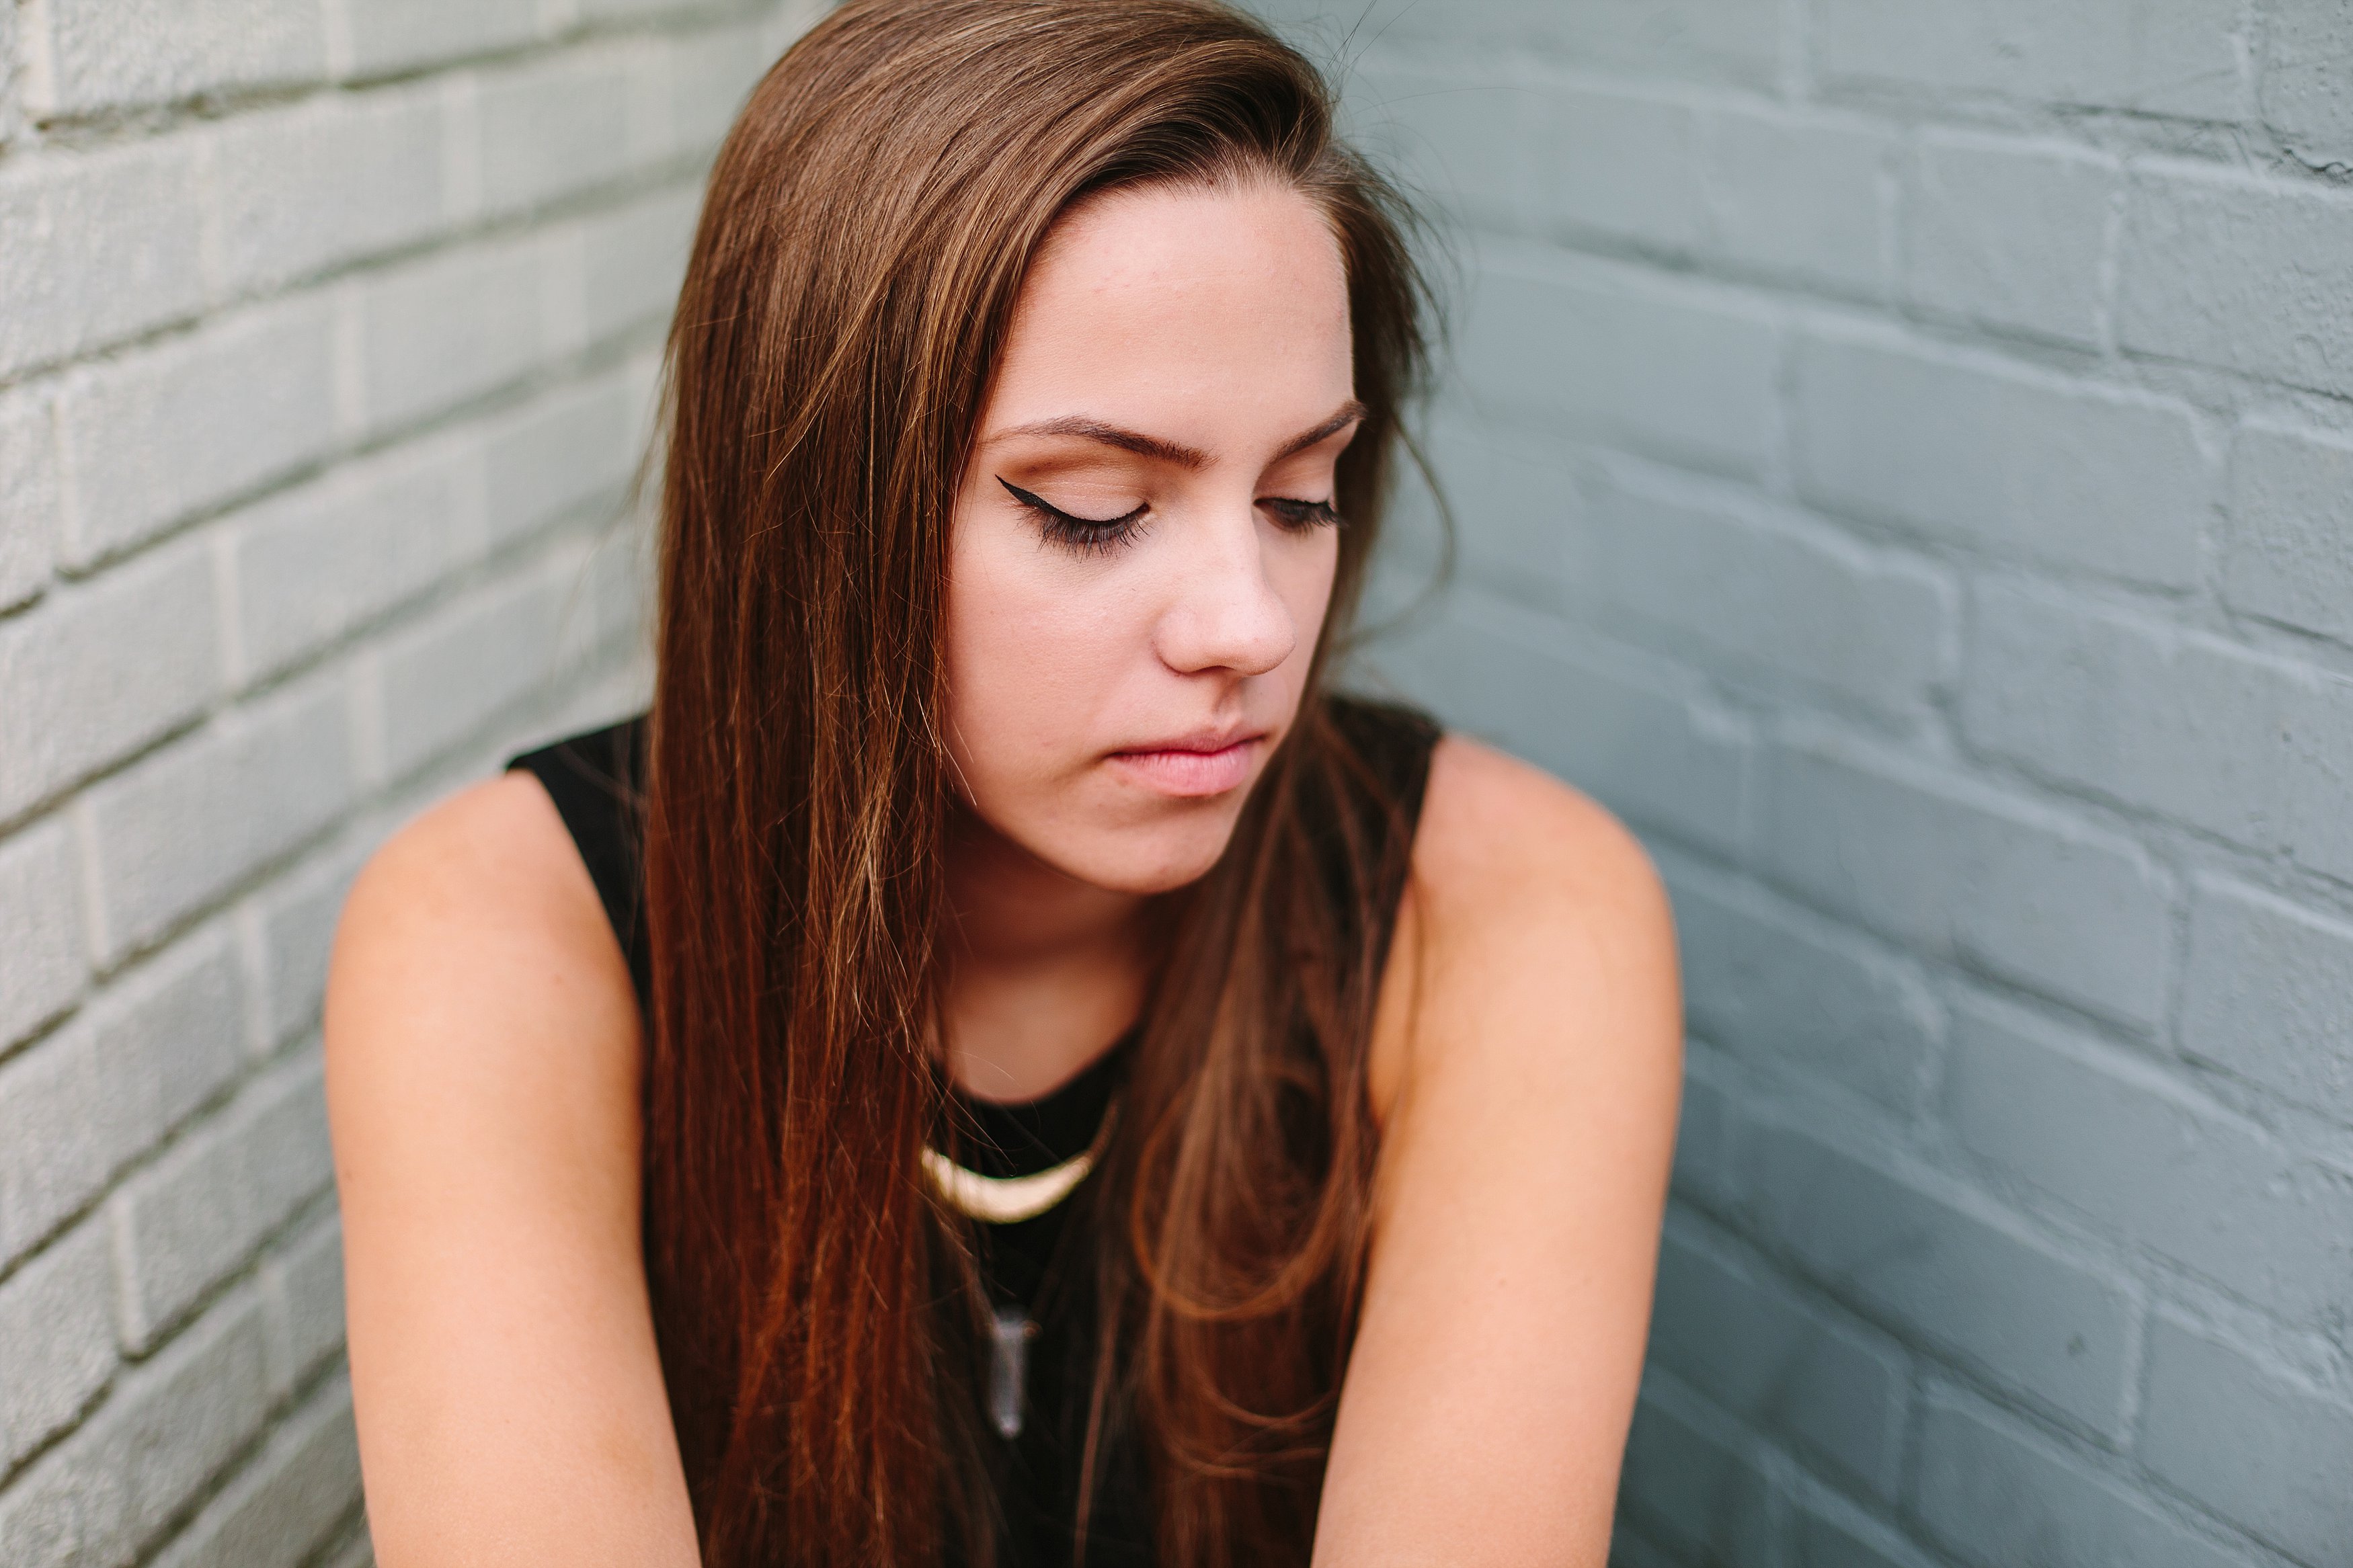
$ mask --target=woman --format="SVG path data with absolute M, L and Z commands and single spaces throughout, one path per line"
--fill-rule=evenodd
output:
M 328 1005 L 329 1084 L 346 1234 L 351 1357 L 373 1531 L 385 1568 L 469 1563 L 1600 1563 L 1638 1373 L 1675 1107 L 1680 1036 L 1669 917 L 1642 854 L 1599 809 L 1544 776 L 1404 713 L 1330 697 L 1323 679 L 1363 574 L 1419 350 L 1412 270 L 1380 185 L 1334 140 L 1314 72 L 1251 21 L 1195 0 L 852 0 L 796 45 L 756 90 L 717 162 L 670 344 L 657 691 L 649 719 L 550 749 L 435 809 L 388 843 L 357 883 L 340 930 Z

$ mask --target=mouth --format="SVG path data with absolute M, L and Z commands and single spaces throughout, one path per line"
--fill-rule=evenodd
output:
M 1121 773 L 1157 793 L 1178 798 L 1203 798 L 1225 794 L 1244 783 L 1267 740 L 1263 731 L 1210 731 L 1113 752 L 1106 759 Z

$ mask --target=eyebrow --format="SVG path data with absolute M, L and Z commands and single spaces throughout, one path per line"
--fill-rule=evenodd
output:
M 1209 455 L 1194 447 L 1082 416 L 1065 416 L 1018 426 L 999 433 L 993 441 L 1022 437 L 1061 436 L 1089 440 L 1194 470 L 1208 466 Z M 1365 417 L 1369 410 L 1360 402 L 1352 398 L 1326 419 L 1286 443 L 1275 456 L 1278 461 L 1316 446 L 1346 426 Z

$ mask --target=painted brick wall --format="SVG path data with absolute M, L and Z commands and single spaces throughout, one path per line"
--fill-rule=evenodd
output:
M 753 80 L 813 7 L 786 0 L 0 0 L 0 1561 L 14 1568 L 275 1568 L 366 1561 L 343 1344 L 340 1260 L 319 1081 L 318 993 L 336 908 L 357 861 L 407 813 L 522 743 L 625 709 L 643 688 L 643 536 L 621 514 L 704 164 Z
M 1454 377 L 1430 435 L 1461 531 L 1455 587 L 1380 657 L 1398 685 L 1598 795 L 1646 835 L 1674 889 L 1687 962 L 1691 1072 L 1651 1350 L 1623 1497 L 1620 1563 L 2098 1568 L 2353 1563 L 2353 6 L 2333 0 L 1273 0 L 1271 10 L 1343 70 L 1357 132 L 1419 183 L 1467 258 L 1454 289 Z

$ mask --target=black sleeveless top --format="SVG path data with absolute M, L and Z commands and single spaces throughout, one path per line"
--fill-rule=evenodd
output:
M 1000 1560 L 1008 1568 L 1070 1568 L 1075 1530 L 1081 1460 L 1094 1348 L 1091 1184 L 1082 1183 L 1071 1196 L 1031 1219 L 974 1226 L 979 1270 L 992 1307 L 1010 1324 L 1026 1324 L 1018 1356 L 1018 1426 L 996 1456 L 1005 1527 Z M 641 912 L 642 865 L 638 827 L 646 721 L 641 718 L 576 736 L 512 760 L 541 780 L 575 841 L 617 933 L 642 1006 L 650 990 L 650 951 Z M 985 1176 L 1026 1176 L 1055 1166 L 1092 1146 L 1126 1072 L 1134 1037 L 1132 1030 L 1066 1082 L 1039 1100 L 1014 1104 L 984 1100 L 950 1089 L 950 1138 L 957 1161 Z M 1330 716 L 1367 765 L 1374 783 L 1356 785 L 1374 822 L 1391 821 L 1400 837 L 1373 857 L 1382 880 L 1375 889 L 1377 963 L 1386 952 L 1439 729 L 1424 716 L 1409 710 L 1337 697 L 1326 699 Z M 1145 1483 L 1134 1456 L 1113 1447 L 1090 1525 L 1086 1568 L 1143 1568 L 1153 1562 Z M 1327 857 L 1326 875 L 1338 879 L 1351 874 L 1335 844 Z

